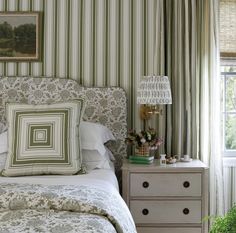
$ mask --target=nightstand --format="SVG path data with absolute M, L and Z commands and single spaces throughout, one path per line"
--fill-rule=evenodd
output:
M 173 164 L 164 166 L 160 166 L 158 161 L 154 161 L 154 163 L 150 165 L 131 164 L 125 161 L 122 168 L 122 195 L 130 210 L 136 224 L 138 233 L 208 233 L 208 222 L 202 219 L 208 215 L 208 167 L 199 160 L 194 160 L 191 162 L 186 163 L 180 162 Z

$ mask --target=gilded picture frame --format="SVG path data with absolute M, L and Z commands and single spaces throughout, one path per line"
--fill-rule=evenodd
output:
M 41 58 L 41 43 L 40 39 L 41 37 L 41 33 L 40 26 L 41 16 L 40 12 L 0 12 L 0 62 L 3 61 L 39 61 Z

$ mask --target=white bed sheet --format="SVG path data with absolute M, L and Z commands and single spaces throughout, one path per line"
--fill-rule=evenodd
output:
M 110 169 L 96 169 L 92 170 L 90 170 L 87 174 L 73 175 L 69 176 L 59 175 L 53 175 L 33 176 L 11 177 L 4 177 L 0 176 L 0 186 L 2 182 L 3 183 L 21 183 L 38 184 L 55 185 L 59 184 L 60 185 L 88 185 L 97 186 L 101 188 L 108 189 L 115 189 L 119 192 L 119 188 L 117 179 L 113 169 L 109 170 Z
M 55 185 L 59 184 L 60 185 L 89 185 L 98 186 L 101 188 L 107 189 L 110 188 L 115 188 L 118 192 L 119 190 L 117 179 L 114 173 L 114 171 L 106 169 L 96 169 L 88 172 L 88 174 L 77 175 L 67 176 L 52 175 L 48 176 L 49 175 L 41 176 L 35 176 L 13 177 L 0 177 L 0 186 L 2 182 L 3 183 L 21 183 L 38 184 Z

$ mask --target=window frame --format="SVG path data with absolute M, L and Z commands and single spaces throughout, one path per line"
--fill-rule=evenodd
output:
M 221 80 L 223 77 L 223 89 L 222 101 L 221 113 L 222 119 L 222 153 L 225 158 L 229 157 L 233 158 L 234 156 L 236 159 L 236 149 L 234 150 L 227 150 L 226 147 L 225 143 L 226 135 L 226 119 L 228 115 L 235 115 L 236 117 L 236 110 L 234 111 L 227 111 L 226 106 L 226 94 L 227 96 L 226 90 L 227 86 L 226 81 L 227 83 L 227 77 L 230 77 L 235 76 L 236 79 L 236 71 L 232 72 L 229 72 L 221 71 L 220 76 L 221 74 Z M 236 68 L 236 63 L 232 64 L 227 64 L 227 65 L 222 62 L 221 65 L 221 67 L 230 66 L 235 66 Z

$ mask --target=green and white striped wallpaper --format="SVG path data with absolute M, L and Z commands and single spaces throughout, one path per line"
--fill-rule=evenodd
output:
M 136 103 L 136 88 L 141 76 L 151 74 L 164 74 L 164 43 L 163 12 L 164 10 L 163 1 L 151 0 L 0 0 L 0 11 L 41 11 L 43 15 L 42 29 L 43 33 L 42 41 L 43 47 L 43 53 L 42 62 L 0 62 L 0 75 L 8 76 L 12 75 L 27 76 L 25 75 L 42 76 L 51 76 L 71 78 L 77 80 L 80 84 L 88 86 L 121 86 L 126 90 L 128 97 L 128 123 L 129 127 L 142 128 L 138 113 L 138 107 Z

